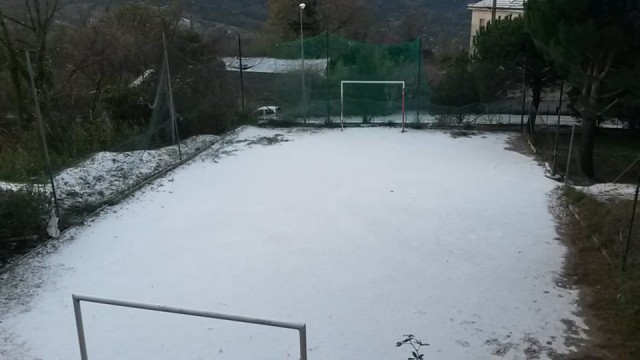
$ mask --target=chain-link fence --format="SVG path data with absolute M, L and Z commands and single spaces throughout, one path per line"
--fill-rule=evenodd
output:
M 45 239 L 58 236 L 61 230 L 80 223 L 88 216 L 104 206 L 116 203 L 150 180 L 162 175 L 208 148 L 219 140 L 220 136 L 237 124 L 237 111 L 233 94 L 229 91 L 224 64 L 211 55 L 194 53 L 180 41 L 164 41 L 160 38 L 151 44 L 149 53 L 153 59 L 148 61 L 148 66 L 129 73 L 123 71 L 120 85 L 103 86 L 99 104 L 88 117 L 67 118 L 64 110 L 58 112 L 50 107 L 53 101 L 41 87 L 33 67 L 26 67 L 32 80 L 30 103 L 34 115 L 28 128 L 21 132 L 19 138 L 0 144 L 2 159 L 0 185 L 0 268 L 8 260 L 27 251 Z M 90 97 L 91 93 L 76 94 L 76 103 Z M 28 51 L 24 56 L 24 63 L 30 65 L 31 55 Z

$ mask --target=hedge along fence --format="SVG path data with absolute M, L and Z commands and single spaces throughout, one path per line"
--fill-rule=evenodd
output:
M 49 197 L 44 193 L 32 187 L 27 187 L 20 190 L 14 190 L 0 189 L 0 269 L 7 259 L 24 249 L 26 251 L 35 242 L 45 238 L 46 233 L 47 217 L 50 209 L 49 202 Z

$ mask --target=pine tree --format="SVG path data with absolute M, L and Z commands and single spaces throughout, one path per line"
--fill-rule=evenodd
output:
M 568 80 L 573 89 L 572 107 L 583 120 L 583 128 L 580 149 L 580 164 L 582 172 L 589 178 L 595 178 L 593 154 L 598 119 L 618 103 L 617 97 L 626 89 L 611 89 L 611 78 L 638 60 L 637 41 L 637 27 L 639 2 L 635 0 L 532 0 L 527 3 L 525 11 L 526 26 L 534 41 L 547 58 L 568 71 Z M 604 90 L 607 86 L 613 91 L 607 94 Z
M 557 80 L 556 72 L 550 62 L 546 61 L 543 55 L 536 47 L 529 33 L 526 32 L 524 20 L 522 17 L 509 17 L 489 23 L 484 29 L 479 31 L 474 43 L 474 52 L 472 56 L 474 73 L 480 77 L 480 88 L 497 96 L 503 95 L 509 91 L 521 86 L 525 79 L 526 84 L 532 91 L 532 105 L 527 124 L 527 132 L 533 132 L 540 103 L 543 88 L 550 85 Z M 522 73 L 523 66 L 525 71 L 524 77 Z

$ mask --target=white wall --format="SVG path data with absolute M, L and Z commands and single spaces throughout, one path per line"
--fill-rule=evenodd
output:
M 481 22 L 483 22 L 485 26 L 490 22 L 492 17 L 492 13 L 491 9 L 485 9 L 471 9 L 472 13 L 472 17 L 470 37 L 470 54 L 472 54 L 474 50 L 473 45 L 473 40 L 481 26 Z M 498 9 L 496 12 L 496 19 L 504 18 L 508 16 L 520 16 L 524 13 L 523 10 L 507 10 Z

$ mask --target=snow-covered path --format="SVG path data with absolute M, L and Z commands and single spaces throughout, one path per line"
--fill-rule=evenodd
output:
M 549 194 L 555 186 L 532 159 L 504 149 L 509 135 L 497 134 L 457 138 L 441 132 L 412 131 L 403 134 L 397 129 L 369 128 L 310 132 L 246 128 L 224 150 L 211 150 L 86 225 L 67 234 L 59 244 L 0 278 L 0 359 L 79 359 L 71 297 L 72 293 L 307 323 L 309 359 L 407 359 L 408 349 L 394 347 L 409 332 L 432 345 L 424 349 L 426 359 L 526 359 L 566 352 L 565 337 L 569 325 L 585 326 L 577 315 L 576 291 L 557 287 L 566 250 L 557 239 L 553 217 L 548 210 Z M 297 332 L 84 303 L 83 308 L 90 359 L 297 359 Z M 265 136 L 286 141 L 268 145 Z

